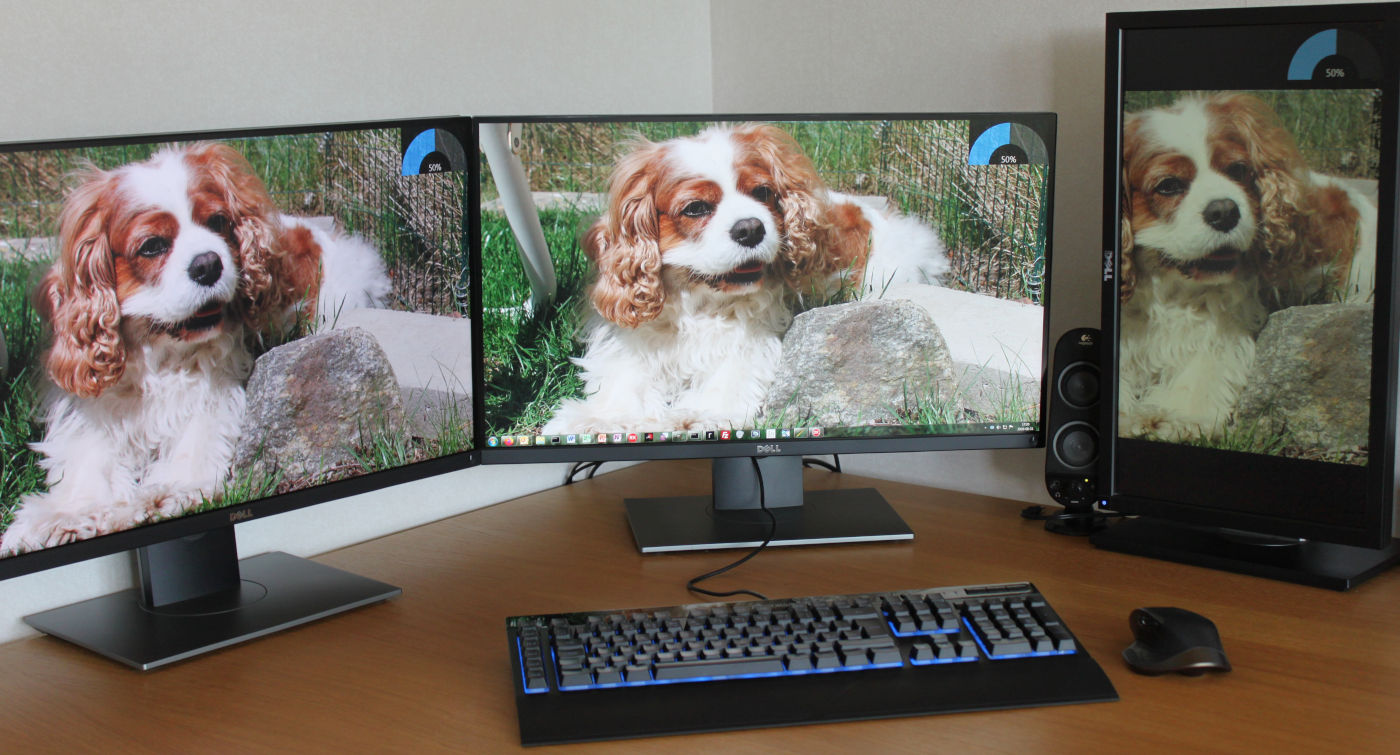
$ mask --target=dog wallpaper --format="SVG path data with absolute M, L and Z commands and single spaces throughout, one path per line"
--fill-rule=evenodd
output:
M 783 341 L 798 314 L 845 302 L 945 300 L 944 292 L 1006 303 L 1022 315 L 1034 389 L 1003 406 L 1002 421 L 1032 421 L 1039 416 L 1039 368 L 1049 191 L 1047 165 L 969 165 L 970 124 L 966 120 L 906 121 L 718 122 L 525 122 L 513 140 L 535 206 L 557 289 L 553 301 L 540 302 L 528 244 L 521 244 L 495 176 L 501 166 L 482 161 L 482 255 L 486 435 L 505 445 L 532 445 L 572 437 L 626 442 L 630 435 L 731 438 L 730 431 L 768 427 L 785 421 L 768 395 L 782 358 Z M 820 429 L 829 435 L 847 432 L 919 433 L 967 431 L 967 413 L 910 410 L 895 427 Z M 977 326 L 933 320 L 951 344 Z M 944 397 L 912 396 L 910 404 L 951 403 Z
M 379 128 L 216 140 L 128 143 L 52 149 L 15 149 L 0 153 L 0 319 L 9 359 L 0 374 L 0 434 L 5 462 L 0 478 L 0 556 L 15 555 L 469 449 L 469 415 L 455 412 L 454 390 L 468 403 L 471 381 L 468 343 L 433 346 L 426 355 L 404 356 L 392 341 L 405 326 L 447 332 L 465 320 L 465 174 L 402 175 L 400 129 Z M 366 333 L 390 399 L 382 406 L 339 400 L 345 388 L 331 377 L 275 373 L 264 358 L 355 328 Z M 310 461 L 291 462 L 257 422 L 295 425 L 296 408 L 333 406 L 316 421 L 340 429 L 342 447 L 321 447 Z M 249 393 L 249 381 L 261 366 L 267 394 L 298 392 L 283 408 L 252 410 L 265 401 Z M 426 359 L 443 384 L 426 386 L 412 377 Z M 441 409 L 424 419 L 424 396 Z M 403 405 L 419 410 L 410 422 Z
M 1326 414 L 1345 414 L 1364 424 L 1369 411 L 1370 341 L 1345 346 L 1328 327 L 1368 335 L 1376 285 L 1377 183 L 1379 160 L 1379 91 L 1343 90 L 1127 92 L 1125 98 L 1122 164 L 1118 423 L 1120 436 L 1347 463 L 1366 462 L 1365 426 L 1347 438 L 1307 429 L 1310 424 L 1342 424 Z M 1295 332 L 1306 323 L 1318 323 L 1316 332 Z

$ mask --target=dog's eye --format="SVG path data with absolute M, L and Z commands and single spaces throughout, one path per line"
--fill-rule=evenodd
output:
M 150 258 L 158 257 L 167 253 L 170 249 L 170 243 L 167 239 L 160 237 L 151 237 L 143 241 L 137 249 L 137 254 L 143 257 Z
M 696 218 L 707 216 L 713 212 L 713 206 L 709 203 L 697 200 L 687 204 L 682 208 L 681 213 L 687 217 Z
M 761 185 L 751 190 L 750 194 L 755 199 L 761 202 L 766 203 L 770 201 L 774 195 L 772 188 L 765 185 Z
M 230 226 L 228 217 L 220 213 L 212 215 L 205 221 L 206 227 L 211 231 L 217 234 L 223 235 L 229 230 Z
M 1239 183 L 1248 183 L 1252 182 L 1254 175 L 1252 168 L 1245 162 L 1236 162 L 1228 166 L 1225 170 L 1226 175 L 1233 180 Z
M 1172 177 L 1168 177 L 1157 184 L 1154 189 L 1155 193 L 1166 196 L 1172 196 L 1182 194 L 1186 189 L 1186 183 L 1178 178 Z

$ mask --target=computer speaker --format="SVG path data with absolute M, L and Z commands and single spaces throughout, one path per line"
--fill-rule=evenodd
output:
M 1099 421 L 1101 345 L 1100 331 L 1091 327 L 1069 330 L 1057 341 L 1053 355 L 1051 378 L 1048 392 L 1046 471 L 1047 488 L 1052 498 L 1065 507 L 1067 513 L 1088 514 L 1100 496 L 1096 472 L 1100 449 Z

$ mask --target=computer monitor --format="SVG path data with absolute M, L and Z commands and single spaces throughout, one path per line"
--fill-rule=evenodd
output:
M 469 120 L 446 118 L 0 145 L 0 331 L 7 356 L 0 388 L 0 579 L 134 548 L 140 568 L 141 588 L 26 617 L 31 625 L 140 668 L 149 668 L 397 594 L 392 586 L 276 552 L 237 562 L 234 524 L 473 464 L 470 292 L 466 263 Z
M 1045 113 L 483 118 L 476 120 L 482 156 L 478 229 L 482 386 L 477 395 L 483 463 L 713 458 L 714 496 L 627 500 L 628 517 L 642 552 L 759 545 L 817 543 L 908 539 L 913 532 L 875 491 L 802 491 L 801 456 L 816 454 L 1035 447 L 1042 444 L 1047 279 L 1051 232 L 1055 116 Z
M 1103 327 L 1108 344 L 1103 425 L 1111 444 L 1099 478 L 1109 481 L 1106 506 L 1137 517 L 1094 537 L 1099 546 L 1343 589 L 1392 563 L 1396 389 L 1395 247 L 1398 74 L 1394 40 L 1400 31 L 1400 6 L 1383 4 L 1108 15 Z

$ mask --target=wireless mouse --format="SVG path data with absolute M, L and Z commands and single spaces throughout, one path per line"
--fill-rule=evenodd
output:
M 1206 671 L 1229 671 L 1231 667 L 1221 645 L 1219 634 L 1213 622 L 1198 614 L 1184 609 L 1172 607 L 1149 607 L 1136 609 L 1130 614 L 1129 622 L 1135 641 L 1121 653 L 1125 661 L 1133 671 L 1151 675 L 1173 672 L 1199 676 Z

